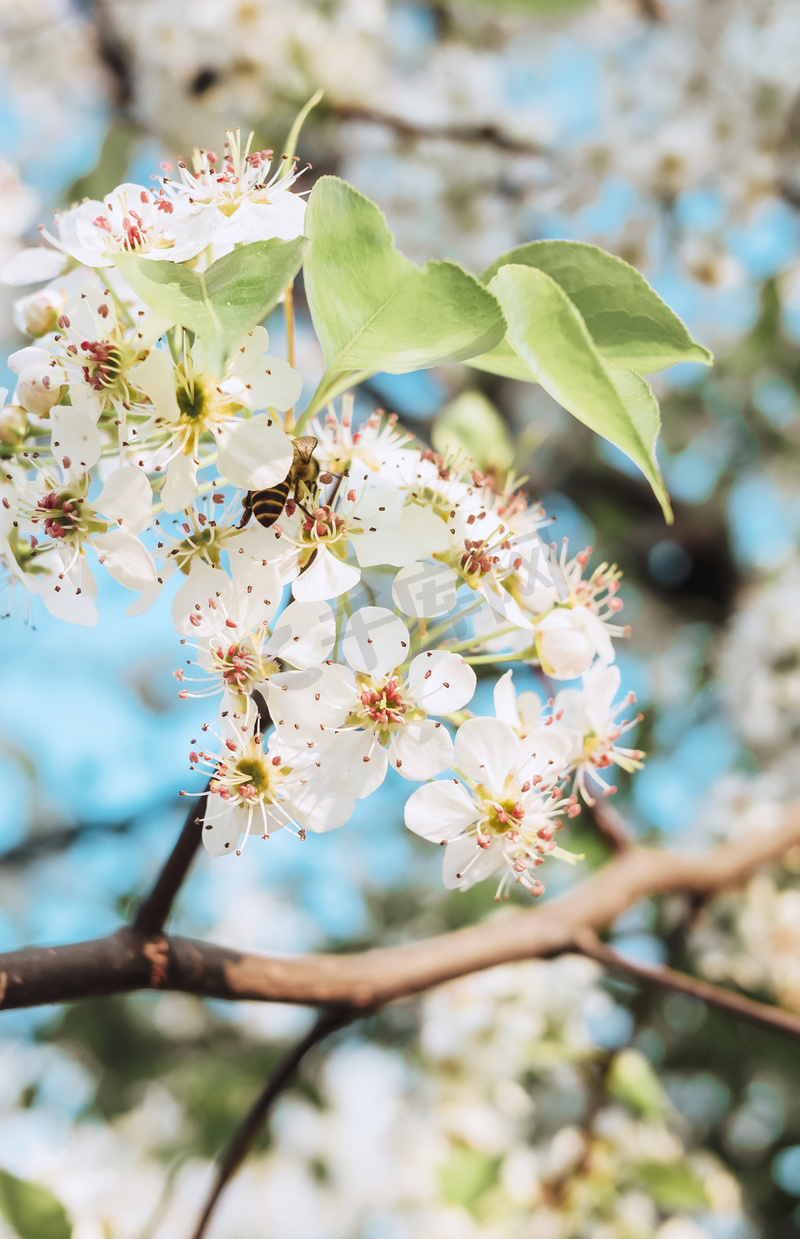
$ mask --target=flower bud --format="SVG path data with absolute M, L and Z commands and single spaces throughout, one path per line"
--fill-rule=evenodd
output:
M 584 673 L 592 662 L 595 652 L 594 647 L 579 625 L 573 612 L 567 609 L 559 608 L 549 614 L 537 627 L 536 648 L 543 667 L 547 674 L 559 679 L 571 679 Z
M 66 298 L 63 290 L 45 288 L 30 294 L 16 301 L 13 308 L 13 322 L 18 329 L 34 337 L 40 337 L 57 330 L 59 317 L 63 310 Z
M 65 372 L 59 366 L 46 363 L 36 362 L 24 368 L 19 376 L 16 392 L 16 400 L 26 411 L 41 416 L 46 416 L 52 407 L 60 402 L 66 378 Z
M 0 444 L 14 447 L 23 442 L 28 430 L 28 423 L 25 411 L 17 405 L 7 405 L 0 410 Z

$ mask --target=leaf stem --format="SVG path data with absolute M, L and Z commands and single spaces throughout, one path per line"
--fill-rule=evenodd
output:
M 326 370 L 306 409 L 297 421 L 295 429 L 296 433 L 301 434 L 309 419 L 327 403 L 351 387 L 358 385 L 372 375 L 375 371 L 355 371 L 333 372 Z
M 472 656 L 465 656 L 465 661 L 473 665 L 511 662 L 514 661 L 530 661 L 533 656 L 531 650 L 515 654 L 495 653 Z

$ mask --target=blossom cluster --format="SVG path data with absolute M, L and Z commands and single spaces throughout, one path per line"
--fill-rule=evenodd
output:
M 800 719 L 800 618 L 800 568 L 796 555 L 790 555 L 778 568 L 746 586 L 718 643 L 714 660 L 720 700 L 733 735 L 739 743 L 736 767 L 716 777 L 701 800 L 696 821 L 691 824 L 692 846 L 702 847 L 714 842 L 757 840 L 785 823 L 786 808 L 799 792 L 796 750 Z M 792 1010 L 800 1010 L 800 971 L 797 964 L 800 950 L 800 854 L 794 846 L 779 861 L 750 879 L 735 895 L 723 893 L 708 903 L 692 927 L 688 945 L 697 969 L 715 983 L 734 983 L 750 993 L 764 995 Z
M 601 986 L 598 967 L 583 958 L 567 956 L 499 968 L 444 986 L 422 999 L 418 1027 L 402 1051 L 349 1037 L 333 1049 L 313 1077 L 314 1091 L 290 1091 L 278 1102 L 268 1149 L 251 1156 L 222 1199 L 211 1234 L 237 1239 L 298 1239 L 319 1233 L 337 1239 L 388 1227 L 400 1239 L 610 1239 L 624 1234 L 643 1239 L 705 1239 L 710 1234 L 736 1234 L 745 1228 L 737 1182 L 712 1153 L 692 1145 L 643 1058 L 636 1051 L 602 1052 L 592 1034 L 619 1010 Z M 77 1239 L 104 1233 L 131 1239 L 145 1231 L 161 1239 L 183 1230 L 207 1187 L 212 1166 L 196 1153 L 175 1158 L 198 1122 L 197 1087 L 189 1084 L 174 1050 L 214 1036 L 214 1016 L 184 996 L 170 993 L 148 1008 L 150 1037 L 168 1041 L 158 1061 L 171 1065 L 114 1119 L 81 1113 L 63 1140 L 64 1109 L 89 1110 L 95 1086 L 92 1069 L 58 1046 L 5 1039 L 0 1103 L 9 1107 L 1 1120 L 10 1169 L 47 1186 L 68 1209 Z M 277 1031 L 252 1007 L 237 1060 L 242 1067 Z M 629 1086 L 637 1070 L 663 1104 L 647 1107 Z M 22 1089 L 34 1098 L 29 1106 L 12 1108 Z M 273 904 L 268 919 L 276 922 L 281 904 Z
M 637 769 L 642 755 L 622 738 L 636 722 L 620 692 L 612 641 L 628 632 L 620 623 L 619 570 L 605 563 L 590 570 L 590 547 L 574 555 L 550 541 L 545 514 L 511 475 L 501 484 L 461 456 L 443 457 L 416 441 L 380 410 L 359 422 L 350 396 L 311 419 L 294 416 L 303 383 L 291 361 L 270 354 L 267 329 L 254 325 L 222 356 L 202 331 L 190 332 L 140 300 L 124 279 L 121 257 L 192 272 L 253 243 L 302 236 L 305 206 L 295 163 L 253 150 L 231 131 L 223 154 L 197 150 L 191 167 L 163 165 L 150 188 L 129 182 L 58 215 L 45 245 L 22 251 L 3 269 L 6 282 L 44 284 L 15 303 L 15 321 L 33 340 L 9 359 L 18 384 L 0 414 L 0 550 L 9 597 L 22 587 L 59 619 L 94 624 L 99 570 L 136 595 L 128 612 L 143 613 L 167 587 L 185 661 L 175 672 L 179 697 L 207 696 L 219 705 L 191 752 L 191 766 L 208 777 L 202 839 L 211 854 L 240 853 L 248 837 L 287 828 L 300 836 L 341 826 L 390 770 L 419 786 L 407 799 L 408 828 L 445 846 L 445 884 L 460 888 L 500 869 L 499 898 L 512 882 L 541 893 L 537 870 L 547 855 L 566 856 L 555 834 L 594 794 L 614 792 L 610 768 Z M 477 687 L 476 670 L 516 662 L 556 681 L 584 679 L 543 701 L 531 690 L 517 694 L 509 670 L 494 685 L 495 718 L 474 717 L 468 708 Z
M 701 284 L 729 287 L 741 283 L 747 272 L 735 234 L 756 203 L 772 211 L 782 190 L 796 193 L 797 167 L 791 138 L 798 22 L 794 0 L 762 0 L 757 7 L 721 0 L 711 13 L 703 0 L 659 5 L 656 22 L 633 0 L 606 0 L 594 6 L 568 5 L 536 22 L 527 8 L 456 5 L 444 24 L 381 0 L 344 0 L 328 5 L 299 0 L 285 12 L 263 0 L 230 11 L 224 0 L 189 7 L 160 0 L 119 0 L 106 16 L 116 44 L 124 51 L 131 112 L 144 129 L 175 145 L 201 140 L 210 127 L 231 121 L 257 126 L 289 100 L 298 107 L 321 86 L 332 114 L 343 119 L 340 135 L 326 125 L 323 144 L 339 143 L 343 174 L 356 180 L 401 220 L 403 244 L 426 258 L 431 249 L 487 264 L 558 213 L 579 221 L 588 204 L 604 199 L 614 204 L 606 216 L 591 215 L 592 236 L 645 263 L 674 243 L 682 269 Z M 561 92 L 565 74 L 578 83 L 566 107 Z M 480 159 L 481 176 L 471 175 L 474 158 Z M 669 209 L 686 193 L 686 209 Z

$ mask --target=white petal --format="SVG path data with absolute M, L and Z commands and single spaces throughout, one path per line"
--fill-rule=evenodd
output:
M 388 766 L 388 755 L 377 743 L 372 733 L 365 731 L 342 731 L 332 735 L 322 743 L 321 756 L 325 785 L 333 794 L 360 799 L 367 797 L 383 783 Z
M 614 700 L 620 690 L 620 670 L 615 666 L 606 666 L 598 663 L 583 676 L 583 693 L 587 718 L 594 732 L 604 731 L 608 723 Z
M 93 284 L 84 284 L 70 296 L 64 311 L 70 324 L 66 331 L 68 338 L 80 348 L 84 341 L 98 341 L 107 339 L 112 333 L 117 322 L 117 317 L 113 301 L 108 297 L 103 289 Z
M 302 572 L 293 583 L 293 592 L 296 599 L 302 601 L 315 601 L 336 598 L 353 588 L 360 580 L 361 574 L 359 569 L 338 559 L 325 546 L 319 546 L 309 567 Z
M 426 784 L 413 792 L 405 804 L 405 823 L 408 829 L 428 840 L 439 843 L 456 838 L 471 826 L 480 816 L 477 807 L 463 786 L 454 780 L 443 780 Z
M 296 667 L 307 668 L 321 663 L 329 656 L 336 638 L 336 621 L 332 610 L 325 601 L 305 602 L 294 601 L 288 605 L 278 618 L 269 640 L 265 646 L 265 653 L 283 657 Z
M 515 599 L 504 589 L 494 587 L 489 579 L 485 578 L 482 591 L 495 616 L 506 625 L 513 624 L 519 628 L 533 630 L 533 622 L 523 611 Z
M 136 331 L 136 338 L 138 345 L 142 348 L 152 349 L 160 338 L 173 324 L 173 320 L 152 311 L 139 321 Z
M 347 624 L 342 647 L 344 657 L 354 670 L 380 677 L 387 675 L 404 662 L 408 654 L 410 641 L 408 629 L 402 620 L 391 611 L 382 607 L 364 607 L 355 612 Z
M 525 730 L 529 731 L 539 726 L 541 714 L 541 701 L 537 694 L 529 689 L 518 695 L 516 703 L 520 722 Z
M 498 679 L 493 691 L 493 698 L 495 713 L 497 719 L 516 729 L 519 725 L 519 715 L 516 694 L 513 684 L 513 672 L 509 670 Z
M 545 785 L 549 785 L 556 781 L 567 765 L 572 747 L 571 736 L 554 725 L 534 730 L 520 742 L 520 764 L 518 768 L 519 781 L 523 782 L 537 775 L 543 776 Z
M 585 615 L 576 614 L 580 609 L 557 608 L 536 625 L 537 651 L 545 672 L 555 678 L 564 679 L 576 678 L 589 668 L 596 650 L 584 630 Z
M 188 575 L 175 596 L 172 606 L 172 616 L 176 631 L 182 635 L 202 636 L 212 631 L 206 617 L 207 600 L 228 583 L 227 573 L 195 558 L 191 563 Z M 203 616 L 203 624 L 196 628 L 190 622 L 189 617 L 193 614 Z
M 500 795 L 504 788 L 507 777 L 516 768 L 519 758 L 519 742 L 512 728 L 496 719 L 480 717 L 468 720 L 459 727 L 455 742 L 455 766 L 469 778 L 487 786 L 492 794 Z
M 283 590 L 280 574 L 276 566 L 258 559 L 239 561 L 238 557 L 231 557 L 232 569 L 231 587 L 227 595 L 228 617 L 237 623 L 237 636 L 257 628 L 274 614 L 281 602 Z
M 166 481 L 159 495 L 166 513 L 173 514 L 191 506 L 197 493 L 197 464 L 192 457 L 180 453 L 170 461 L 167 470 Z
M 446 614 L 456 606 L 459 577 L 456 571 L 441 564 L 424 561 L 418 561 L 401 569 L 394 579 L 392 594 L 397 607 L 406 615 L 424 618 L 435 618 Z
M 466 837 L 447 845 L 443 862 L 443 881 L 446 888 L 465 890 L 484 878 L 502 866 L 503 856 L 499 845 L 493 840 L 491 846 L 487 849 L 480 848 L 473 837 Z
M 211 856 L 217 857 L 235 853 L 240 837 L 247 825 L 247 815 L 240 807 L 233 807 L 219 796 L 213 794 L 208 796 L 208 805 L 203 821 L 201 836 L 205 847 Z
M 259 414 L 254 417 L 237 419 L 219 438 L 218 470 L 233 485 L 248 490 L 267 489 L 286 479 L 293 461 L 293 449 L 292 442 L 276 421 L 265 414 Z
M 130 380 L 147 395 L 156 409 L 157 414 L 170 422 L 177 422 L 180 417 L 180 409 L 177 402 L 175 387 L 175 377 L 173 363 L 166 353 L 155 347 L 140 364 L 130 370 Z
M 283 359 L 266 355 L 268 344 L 268 335 L 264 327 L 255 327 L 243 340 L 233 354 L 234 359 L 229 378 L 221 384 L 223 390 L 237 392 L 244 403 L 252 409 L 270 407 L 285 411 L 292 407 L 298 400 L 302 391 L 302 376 Z
M 48 366 L 52 360 L 52 356 L 45 350 L 35 345 L 25 347 L 10 354 L 7 360 L 8 368 L 18 375 L 30 366 L 35 365 Z
M 354 541 L 357 556 L 362 567 L 384 564 L 401 567 L 412 564 L 423 555 L 431 555 L 435 552 L 446 550 L 449 544 L 446 525 L 436 514 L 415 504 L 403 506 L 397 523 L 392 524 L 385 520 L 374 520 L 370 523 L 362 515 L 362 504 L 358 510 L 358 519 L 363 521 L 366 533 Z
M 367 567 L 383 564 L 402 567 L 412 564 L 421 557 L 446 550 L 449 544 L 447 528 L 442 520 L 432 512 L 415 504 L 403 506 L 402 495 L 380 490 L 367 493 L 358 506 L 353 521 L 366 531 L 354 540 L 354 547 L 360 566 Z
M 77 594 L 72 586 L 62 581 L 59 592 L 55 592 L 55 581 L 51 587 L 44 586 L 37 589 L 48 612 L 59 620 L 86 627 L 92 627 L 98 624 L 99 614 L 94 601 L 83 588 L 81 593 Z
M 476 674 L 461 655 L 446 651 L 426 651 L 415 658 L 411 663 L 408 680 L 410 695 L 429 713 L 445 715 L 462 708 L 473 696 L 477 682 Z
M 334 795 L 323 789 L 315 788 L 310 778 L 306 786 L 296 791 L 292 790 L 290 807 L 299 825 L 315 833 L 321 833 L 340 827 L 348 822 L 355 808 L 354 798 Z
M 453 756 L 453 744 L 446 727 L 431 720 L 426 720 L 409 724 L 396 733 L 391 742 L 389 755 L 391 764 L 406 779 L 417 781 L 432 779 L 450 766 Z
M 314 741 L 321 741 L 326 730 L 342 726 L 357 700 L 355 679 L 348 669 L 336 664 L 295 671 L 282 672 L 270 677 L 263 687 L 271 717 L 277 729 L 291 738 L 307 738 Z
M 587 609 L 575 608 L 577 612 L 582 613 L 584 630 L 588 638 L 593 644 L 598 655 L 605 663 L 612 663 L 615 659 L 615 652 L 613 643 L 603 622 L 592 612 Z
M 50 419 L 52 430 L 52 446 L 54 455 L 67 471 L 71 469 L 78 473 L 88 470 L 99 460 L 102 448 L 99 431 L 91 415 L 79 407 L 56 405 L 50 409 Z
M 66 255 L 57 250 L 42 246 L 37 246 L 21 250 L 5 263 L 0 272 L 0 280 L 5 284 L 11 286 L 19 286 L 55 279 L 63 271 L 67 261 Z
M 141 593 L 139 597 L 126 608 L 126 614 L 131 617 L 134 617 L 149 611 L 158 599 L 161 593 L 163 586 L 162 582 L 166 575 L 173 575 L 173 573 L 165 573 L 162 568 L 162 579 Z
M 92 543 L 98 554 L 100 561 L 112 577 L 127 588 L 135 590 L 144 590 L 156 584 L 156 572 L 155 565 L 149 553 L 136 536 L 119 529 L 114 529 L 106 533 L 92 538 Z
M 149 526 L 151 516 L 152 492 L 149 480 L 144 472 L 135 466 L 128 465 L 117 469 L 110 474 L 100 494 L 94 502 L 95 509 L 112 518 L 120 520 L 127 533 L 139 534 Z

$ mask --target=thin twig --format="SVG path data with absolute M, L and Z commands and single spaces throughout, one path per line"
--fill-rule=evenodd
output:
M 99 834 L 110 836 L 124 835 L 130 832 L 141 815 L 112 823 L 85 823 L 63 827 L 38 834 L 33 834 L 0 854 L 0 868 L 9 868 L 20 867 L 50 854 L 65 850 L 81 839 Z
M 340 1004 L 363 1010 L 418 993 L 449 980 L 501 964 L 529 958 L 547 958 L 575 949 L 576 936 L 582 929 L 601 931 L 640 900 L 664 893 L 706 898 L 744 883 L 764 863 L 773 863 L 800 842 L 800 803 L 788 807 L 781 827 L 722 845 L 700 854 L 681 854 L 635 846 L 618 854 L 601 870 L 561 896 L 527 911 L 507 912 L 476 925 L 428 939 L 358 953 L 274 958 L 176 937 L 147 940 L 130 928 L 96 941 L 50 947 L 26 948 L 0 955 L 0 1009 L 20 1008 L 149 988 L 177 991 L 225 1000 L 279 1001 L 312 1006 Z
M 455 125 L 428 126 L 415 124 L 399 116 L 353 105 L 336 104 L 331 107 L 331 112 L 339 119 L 345 121 L 357 121 L 384 127 L 404 138 L 419 140 L 424 139 L 443 140 L 467 144 L 488 144 L 509 152 L 522 155 L 541 156 L 547 153 L 538 143 L 513 137 L 492 124 L 459 126 Z
M 206 810 L 206 795 L 192 801 L 184 824 L 175 846 L 166 861 L 150 893 L 138 907 L 133 926 L 137 932 L 149 938 L 161 934 L 178 892 L 186 876 L 201 842 L 201 824 Z
M 606 801 L 597 798 L 592 809 L 592 813 L 596 824 L 600 832 L 613 851 L 619 853 L 630 849 L 635 845 L 624 820 L 617 810 Z
M 234 1133 L 219 1162 L 214 1182 L 191 1239 L 202 1239 L 220 1196 L 246 1157 L 278 1096 L 290 1082 L 306 1054 L 332 1032 L 344 1026 L 355 1017 L 348 1007 L 333 1007 L 320 1013 L 310 1032 L 286 1053 L 269 1077 L 262 1091 Z
M 738 993 L 706 982 L 664 966 L 642 964 L 620 954 L 600 940 L 592 929 L 580 929 L 575 934 L 574 945 L 579 952 L 613 971 L 618 971 L 651 986 L 668 989 L 690 996 L 763 1028 L 800 1037 L 800 1017 L 780 1008 L 756 1001 Z

